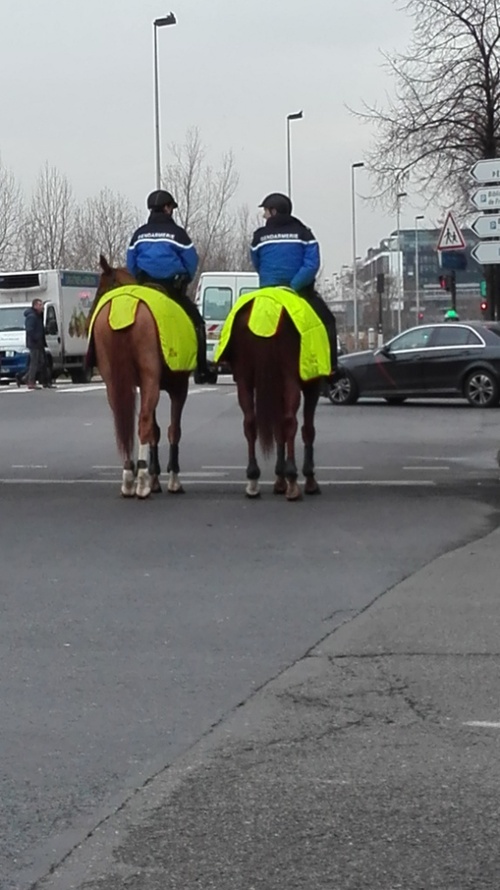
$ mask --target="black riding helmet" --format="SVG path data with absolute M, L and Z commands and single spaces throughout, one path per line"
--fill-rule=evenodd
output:
M 151 192 L 147 199 L 147 207 L 149 211 L 157 210 L 161 210 L 166 206 L 172 207 L 174 209 L 178 208 L 178 204 L 170 193 L 162 189 Z
M 290 198 L 284 194 L 280 193 L 271 193 L 265 198 L 259 206 L 264 209 L 270 210 L 275 210 L 278 214 L 291 215 L 293 208 Z

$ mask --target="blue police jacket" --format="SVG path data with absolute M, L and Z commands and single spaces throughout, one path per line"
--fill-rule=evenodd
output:
M 319 245 L 310 229 L 295 217 L 277 213 L 266 221 L 266 225 L 256 230 L 253 237 L 251 248 L 251 256 L 254 267 L 258 273 L 261 287 L 276 286 L 287 286 L 298 292 L 313 283 L 321 265 Z
M 154 279 L 170 279 L 180 275 L 188 276 L 189 280 L 193 280 L 198 264 L 198 257 L 195 247 L 185 230 L 181 227 L 167 214 L 161 211 L 152 211 L 146 224 L 138 228 L 132 237 L 127 253 L 127 269 L 132 275 L 137 275 L 138 271 L 142 271 Z

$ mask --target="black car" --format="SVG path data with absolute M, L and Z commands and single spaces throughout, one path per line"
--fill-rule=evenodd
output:
M 381 397 L 391 404 L 401 404 L 409 397 L 465 397 L 473 407 L 494 407 L 500 402 L 500 323 L 448 322 L 442 324 L 422 325 L 401 333 L 384 346 L 373 351 L 360 352 L 341 356 L 339 363 L 339 375 L 330 388 L 329 397 L 333 404 L 347 405 L 354 404 L 360 396 Z

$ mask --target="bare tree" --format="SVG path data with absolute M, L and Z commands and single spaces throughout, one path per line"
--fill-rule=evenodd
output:
M 375 174 L 382 194 L 394 197 L 394 191 L 411 181 L 426 195 L 443 199 L 463 199 L 466 192 L 467 170 L 475 160 L 496 157 L 500 148 L 500 0 L 404 0 L 403 6 L 415 20 L 413 39 L 407 52 L 385 57 L 395 83 L 395 97 L 384 107 L 367 108 L 363 116 L 377 126 L 378 137 L 369 158 L 370 167 Z
M 22 227 L 23 217 L 23 201 L 20 187 L 11 171 L 4 166 L 0 157 L 0 269 L 12 268 L 16 261 L 19 254 L 19 238 Z
M 196 245 L 200 258 L 199 273 L 205 269 L 213 268 L 213 263 L 223 261 L 221 256 L 226 250 L 225 243 L 233 237 L 234 223 L 230 210 L 230 205 L 238 186 L 239 178 L 235 168 L 234 158 L 231 152 L 224 154 L 219 167 L 215 169 L 206 160 L 206 151 L 197 128 L 188 130 L 184 145 L 171 145 L 171 151 L 175 159 L 174 163 L 166 167 L 164 178 L 165 185 L 174 195 L 179 204 L 179 216 L 181 223 L 188 231 Z
M 96 197 L 88 198 L 84 204 L 76 209 L 71 242 L 71 259 L 73 267 L 83 269 L 93 269 L 97 267 L 100 253 L 104 254 L 112 266 L 124 265 L 128 243 L 133 232 L 139 223 L 139 213 L 127 198 L 104 187 Z
M 62 268 L 66 263 L 69 253 L 74 221 L 74 200 L 69 180 L 54 167 L 50 166 L 47 161 L 40 172 L 31 201 L 29 212 L 24 224 L 24 250 L 26 263 L 33 268 Z

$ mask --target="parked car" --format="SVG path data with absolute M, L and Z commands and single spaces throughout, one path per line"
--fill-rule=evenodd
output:
M 353 405 L 361 396 L 382 397 L 390 404 L 400 404 L 410 397 L 427 397 L 438 398 L 465 397 L 473 407 L 494 407 L 500 402 L 500 323 L 447 322 L 442 324 L 422 325 L 405 331 L 380 348 L 374 350 L 348 354 L 341 357 L 339 363 L 339 374 L 329 389 L 329 397 L 334 405 Z

